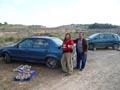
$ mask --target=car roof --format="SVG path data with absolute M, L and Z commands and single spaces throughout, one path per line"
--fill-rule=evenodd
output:
M 103 34 L 101 33 L 94 33 L 94 35 Z
M 58 37 L 54 37 L 46 36 L 33 36 L 28 38 L 39 38 L 50 39 L 56 39 Z
M 112 33 L 107 32 L 103 33 L 95 33 L 96 35 L 103 34 L 111 34 L 118 35 L 116 33 Z

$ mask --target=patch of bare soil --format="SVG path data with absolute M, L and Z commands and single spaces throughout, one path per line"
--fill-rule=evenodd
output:
M 37 63 L 16 62 L 13 62 L 9 64 L 4 63 L 4 62 L 1 58 L 0 63 L 0 90 L 120 90 L 120 86 L 119 88 L 120 82 L 120 53 L 119 51 L 109 50 L 99 50 L 95 51 L 89 51 L 88 55 L 88 59 L 87 63 L 86 68 L 85 70 L 81 72 L 77 70 L 74 70 L 74 74 L 68 77 L 64 76 L 64 73 L 61 72 L 61 68 L 60 67 L 56 69 L 48 69 L 45 65 Z M 32 66 L 32 70 L 36 70 L 37 71 L 37 75 L 34 77 L 33 77 L 31 81 L 23 82 L 17 82 L 13 81 L 13 77 L 15 76 L 15 72 L 12 70 L 22 64 L 23 65 L 27 64 Z
M 17 32 L 0 32 L 0 36 L 7 35 L 17 34 Z

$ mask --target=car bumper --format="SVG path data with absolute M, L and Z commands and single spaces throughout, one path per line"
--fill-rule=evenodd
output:
M 2 54 L 3 49 L 0 49 L 0 56 L 1 58 Z

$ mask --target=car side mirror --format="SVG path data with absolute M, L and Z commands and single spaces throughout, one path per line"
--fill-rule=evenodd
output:
M 58 49 L 61 49 L 61 46 L 59 46 Z
M 17 44 L 13 46 L 16 48 L 18 48 L 20 46 Z

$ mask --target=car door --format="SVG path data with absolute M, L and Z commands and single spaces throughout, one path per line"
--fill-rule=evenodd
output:
M 104 47 L 105 42 L 104 35 L 105 34 L 101 34 L 97 36 L 94 38 L 94 41 L 95 47 Z
M 105 40 L 106 44 L 105 42 L 105 47 L 111 47 L 113 45 L 114 41 L 114 36 L 111 34 L 105 34 Z
M 14 52 L 13 55 L 13 59 L 17 60 L 21 60 L 25 61 L 26 59 L 27 53 L 32 46 L 33 42 L 33 39 L 26 39 L 17 44 L 13 51 Z
M 49 52 L 49 48 L 50 46 L 47 40 L 39 38 L 35 40 L 33 46 L 33 48 L 29 49 L 27 59 L 29 61 L 44 62 L 43 61 Z

